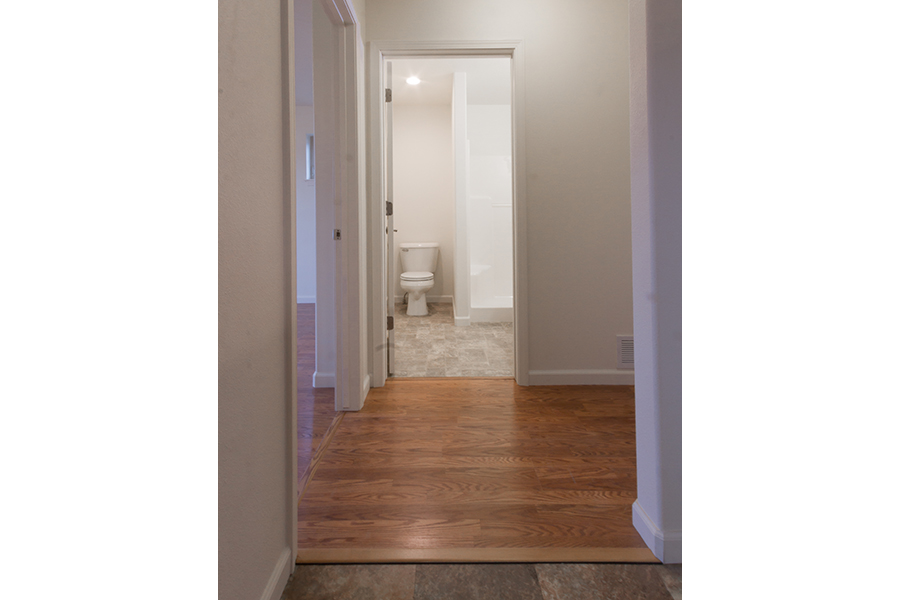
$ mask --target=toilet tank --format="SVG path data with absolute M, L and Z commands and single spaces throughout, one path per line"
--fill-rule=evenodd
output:
M 439 244 L 432 242 L 408 242 L 399 244 L 400 250 L 400 257 L 402 272 L 426 271 L 433 273 L 436 271 L 439 247 Z

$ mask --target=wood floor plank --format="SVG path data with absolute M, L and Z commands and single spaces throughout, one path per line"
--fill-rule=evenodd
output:
M 299 509 L 300 563 L 312 557 L 352 557 L 359 563 L 366 556 L 412 561 L 467 556 L 467 560 L 516 560 L 515 556 L 541 556 L 545 560 L 602 559 L 655 561 L 631 523 L 631 505 L 636 498 L 633 386 L 551 386 L 522 388 L 510 379 L 417 379 L 389 380 L 385 387 L 371 390 L 363 411 L 348 413 L 324 454 Z
M 302 479 L 309 476 L 310 466 L 317 450 L 321 444 L 336 414 L 334 407 L 334 388 L 312 388 L 313 374 L 315 370 L 315 304 L 297 304 L 297 358 L 298 362 L 297 373 L 298 396 L 297 400 L 298 464 L 298 476 Z M 301 481 L 300 487 L 301 491 L 305 482 Z
M 438 451 L 416 455 L 400 457 L 387 455 L 383 456 L 363 456 L 346 449 L 334 449 L 323 458 L 322 466 L 337 467 L 378 467 L 401 466 L 413 468 L 417 467 L 492 466 L 502 467 L 533 466 L 532 458 L 503 455 L 497 456 L 475 456 L 443 455 Z

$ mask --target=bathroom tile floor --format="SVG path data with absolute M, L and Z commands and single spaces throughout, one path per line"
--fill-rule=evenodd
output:
M 393 377 L 514 377 L 513 340 L 513 323 L 474 323 L 468 326 L 454 326 L 452 303 L 428 303 L 428 316 L 414 317 L 406 314 L 406 305 L 397 302 L 395 309 L 394 354 Z
M 389 600 L 466 600 L 470 599 L 515 600 L 681 600 L 681 565 L 553 563 L 549 564 L 508 563 L 504 564 L 392 564 L 298 565 L 283 593 L 282 600 L 378 599 Z

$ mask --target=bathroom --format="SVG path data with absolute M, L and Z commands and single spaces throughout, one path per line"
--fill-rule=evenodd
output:
M 392 61 L 392 81 L 394 240 L 393 246 L 395 321 L 392 375 L 400 377 L 510 377 L 514 376 L 513 340 L 511 99 L 510 60 L 496 58 L 412 58 Z M 403 243 L 434 242 L 439 246 L 430 289 L 425 294 L 428 316 L 408 316 L 410 297 L 401 284 Z

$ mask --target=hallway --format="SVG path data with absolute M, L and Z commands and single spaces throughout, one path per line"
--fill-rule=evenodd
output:
M 298 564 L 283 593 L 282 600 L 349 600 L 373 597 L 402 600 L 489 597 L 496 600 L 534 598 L 681 600 L 681 565 L 660 565 L 630 525 L 630 505 L 636 496 L 632 389 L 628 387 L 518 387 L 512 379 L 389 379 L 387 387 L 371 391 L 364 410 L 335 420 L 332 388 L 311 388 L 315 359 L 315 305 L 300 304 L 298 310 L 298 467 L 301 488 L 313 477 L 299 505 L 299 563 L 344 563 L 340 564 Z M 337 424 L 333 439 L 328 443 L 329 428 Z M 324 440 L 317 465 L 311 464 Z
M 363 411 L 346 414 L 321 459 L 299 506 L 299 562 L 461 562 L 657 562 L 631 524 L 636 492 L 633 389 L 629 386 L 558 386 L 520 387 L 511 379 L 392 379 L 384 387 L 371 390 Z

